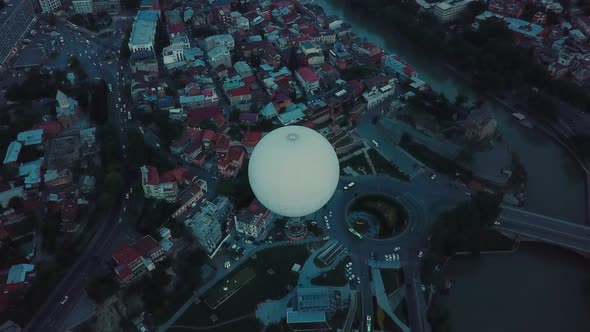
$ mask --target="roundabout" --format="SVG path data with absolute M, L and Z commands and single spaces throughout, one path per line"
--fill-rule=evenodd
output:
M 377 239 L 388 239 L 393 238 L 401 234 L 407 228 L 408 222 L 408 214 L 406 210 L 396 198 L 391 196 L 379 193 L 371 193 L 358 196 L 353 199 L 346 208 L 345 217 L 345 222 L 354 230 L 366 238 Z

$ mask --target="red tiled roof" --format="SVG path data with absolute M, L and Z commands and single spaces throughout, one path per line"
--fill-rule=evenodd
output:
M 114 252 L 112 256 L 116 263 L 123 265 L 127 265 L 141 257 L 141 254 L 133 247 L 129 245 L 125 245 L 120 248 Z
M 256 76 L 253 75 L 248 77 L 242 78 L 242 81 L 248 86 L 252 85 L 252 84 L 256 83 Z
M 230 138 L 225 135 L 218 135 L 217 140 L 215 144 L 215 150 L 218 152 L 224 152 L 228 150 L 230 145 Z
M 316 73 L 308 67 L 303 67 L 298 69 L 297 70 L 297 71 L 300 77 L 304 80 L 308 82 L 320 81 Z
M 22 281 L 23 282 L 18 282 L 7 284 L 5 286 L 5 291 L 10 293 L 11 292 L 19 290 L 25 288 L 27 284 L 26 282 Z
M 250 93 L 250 88 L 247 86 L 243 86 L 245 87 L 236 88 L 228 91 L 227 93 L 229 97 L 235 97 L 249 95 Z
M 119 280 L 120 281 L 124 281 L 132 274 L 132 270 L 126 265 L 121 265 L 116 268 L 115 267 L 115 271 Z
M 51 122 L 47 122 L 35 125 L 33 129 L 42 129 L 44 130 L 44 134 L 50 136 L 54 136 L 58 134 L 62 129 L 62 124 L 58 121 L 49 121 Z
M 161 180 L 162 183 L 169 182 L 175 182 L 181 181 L 184 179 L 184 175 L 189 171 L 185 168 L 176 168 L 174 169 L 169 171 L 163 174 L 160 180 Z
M 203 140 L 207 141 L 211 141 L 215 139 L 216 133 L 210 130 L 205 130 L 203 136 Z
M 197 124 L 206 119 L 210 119 L 214 117 L 219 114 L 222 114 L 223 110 L 220 106 L 212 106 L 210 107 L 192 109 L 187 112 L 187 115 L 189 123 Z
M 243 144 L 248 147 L 253 147 L 261 140 L 262 136 L 262 132 L 260 131 L 250 131 L 245 134 L 243 138 Z
M 304 125 L 302 126 L 313 129 L 315 125 L 314 124 L 312 121 L 309 121 L 302 124 Z
M 156 185 L 160 183 L 159 176 L 157 168 L 156 168 L 152 166 L 147 166 L 148 172 L 146 183 L 150 185 Z
M 213 119 L 214 122 L 217 127 L 220 128 L 225 124 L 225 119 L 222 114 L 217 114 Z
M 184 32 L 185 32 L 185 27 L 183 22 L 180 22 L 176 23 L 170 24 L 169 23 L 168 28 L 169 33 L 178 34 Z
M 357 95 L 361 93 L 363 89 L 362 85 L 359 81 L 355 80 L 351 80 L 347 83 L 355 89 L 355 94 Z
M 244 150 L 241 147 L 237 146 L 232 146 L 229 150 L 228 155 L 228 159 L 231 161 L 237 161 L 241 158 L 242 158 L 244 154 Z
M 133 248 L 140 254 L 145 257 L 148 257 L 154 252 L 161 248 L 160 244 L 156 241 L 151 236 L 147 235 L 142 238 L 133 244 L 132 245 Z

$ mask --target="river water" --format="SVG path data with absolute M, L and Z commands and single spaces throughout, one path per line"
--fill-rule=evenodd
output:
M 455 281 L 457 286 L 447 298 L 453 315 L 453 331 L 462 332 L 493 331 L 590 331 L 590 318 L 582 314 L 590 309 L 580 298 L 573 295 L 579 292 L 582 279 L 589 274 L 587 262 L 568 252 L 541 245 L 529 246 L 513 255 L 499 256 L 485 256 L 475 259 L 456 259 L 449 265 L 448 276 Z M 555 141 L 536 131 L 522 126 L 503 108 L 480 95 L 470 87 L 468 83 L 456 77 L 428 52 L 414 47 L 412 43 L 401 36 L 386 30 L 370 18 L 359 16 L 345 6 L 343 0 L 316 0 L 325 10 L 327 15 L 337 15 L 352 25 L 353 32 L 370 42 L 382 47 L 389 53 L 395 53 L 411 65 L 418 73 L 420 78 L 429 84 L 433 90 L 443 93 L 452 101 L 459 91 L 472 100 L 484 100 L 498 122 L 498 128 L 511 150 L 518 154 L 528 176 L 525 209 L 577 223 L 584 223 L 584 183 L 581 171 L 570 156 Z M 475 328 L 472 322 L 487 322 Z M 501 286 L 496 286 L 499 279 L 504 280 Z M 478 306 L 478 311 L 472 310 L 475 302 Z M 585 326 L 585 329 L 577 329 L 572 326 Z M 535 327 L 528 325 L 534 319 Z M 475 299 L 473 294 L 483 294 Z

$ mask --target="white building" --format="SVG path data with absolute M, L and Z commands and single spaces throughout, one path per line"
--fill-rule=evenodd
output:
M 237 231 L 255 239 L 259 239 L 263 237 L 270 228 L 270 223 L 275 219 L 275 214 L 263 206 L 256 200 L 248 207 L 240 210 L 240 211 L 235 217 L 235 226 Z
M 208 51 L 218 46 L 224 46 L 230 50 L 232 50 L 235 46 L 235 44 L 233 36 L 229 34 L 223 34 L 219 35 L 216 35 L 205 38 L 205 42 L 207 51 Z
M 297 70 L 295 76 L 298 81 L 303 88 L 307 93 L 313 92 L 319 89 L 319 78 L 313 70 L 308 67 L 303 67 L 298 69 Z
M 367 108 L 371 108 L 385 100 L 387 98 L 393 95 L 395 91 L 395 78 L 390 78 L 389 80 L 381 84 L 372 86 L 367 91 L 362 94 L 363 98 L 367 101 Z
M 75 13 L 80 14 L 92 13 L 93 11 L 93 4 L 92 0 L 72 0 L 72 4 Z
M 182 46 L 184 45 L 178 45 L 174 44 L 164 48 L 162 52 L 163 59 L 163 63 L 166 65 L 178 62 L 184 62 L 186 59 L 184 55 L 184 50 L 186 49 Z
M 222 237 L 222 224 L 231 211 L 232 206 L 228 198 L 224 196 L 218 196 L 212 201 L 204 201 L 200 211 L 184 222 L 191 230 L 193 235 L 199 244 L 209 255 L 213 253 L 220 244 Z
M 434 14 L 442 23 L 446 23 L 454 20 L 458 18 L 467 6 L 468 3 L 475 0 L 447 0 L 437 4 L 434 8 Z
M 60 0 L 39 0 L 39 2 L 41 9 L 43 13 L 52 13 L 56 11 L 61 8 L 61 4 Z
M 208 55 L 210 65 L 214 68 L 222 64 L 228 68 L 232 66 L 230 53 L 229 49 L 225 46 L 217 46 L 212 49 L 208 51 L 207 55 Z
M 154 45 L 155 35 L 160 13 L 158 10 L 140 10 L 135 19 L 128 45 L 131 52 L 142 51 L 140 50 L 153 51 L 154 49 Z
M 176 182 L 161 182 L 159 176 L 157 168 L 151 166 L 147 166 L 145 165 L 140 168 L 141 174 L 141 180 L 145 198 L 150 198 L 172 202 L 176 200 L 178 193 L 178 186 Z

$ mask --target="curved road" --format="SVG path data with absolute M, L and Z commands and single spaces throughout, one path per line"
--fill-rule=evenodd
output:
M 398 252 L 404 271 L 408 288 L 406 294 L 408 306 L 410 325 L 416 331 L 429 330 L 428 325 L 424 316 L 426 308 L 420 286 L 420 259 L 417 251 L 428 249 L 423 247 L 426 242 L 432 223 L 437 215 L 455 206 L 460 202 L 470 198 L 463 189 L 449 186 L 443 175 L 432 181 L 427 174 L 422 174 L 411 182 L 405 182 L 386 176 L 365 176 L 341 178 L 338 189 L 328 205 L 333 214 L 334 220 L 346 220 L 346 209 L 349 203 L 357 196 L 371 193 L 379 193 L 394 197 L 404 206 L 408 213 L 408 225 L 402 233 L 392 239 L 382 240 L 365 238 L 359 239 L 348 231 L 348 224 L 344 222 L 334 222 L 330 231 L 332 238 L 336 239 L 350 250 L 353 266 L 353 272 L 361 278 L 361 284 L 359 288 L 362 298 L 362 317 L 374 316 L 373 299 L 370 280 L 370 270 L 368 262 L 372 253 L 375 260 L 384 261 L 384 255 L 393 253 L 396 246 L 402 248 Z M 345 192 L 342 187 L 351 182 L 355 182 L 354 186 Z M 365 330 L 367 325 L 363 324 Z

